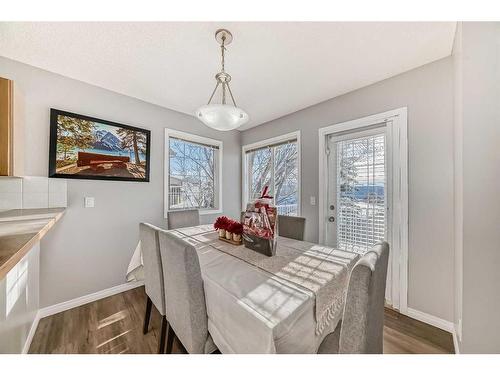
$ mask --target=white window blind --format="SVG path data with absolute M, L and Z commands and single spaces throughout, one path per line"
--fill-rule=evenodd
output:
M 379 134 L 366 137 L 339 141 L 336 148 L 337 157 L 337 246 L 341 249 L 362 253 L 366 252 L 376 243 L 384 239 L 386 230 L 386 179 L 385 156 L 385 134 Z

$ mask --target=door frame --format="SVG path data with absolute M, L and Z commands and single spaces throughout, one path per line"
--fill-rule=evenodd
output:
M 391 284 L 392 296 L 385 296 L 393 308 L 398 310 L 403 314 L 407 313 L 408 265 L 408 148 L 407 125 L 407 106 L 396 109 L 324 127 L 318 130 L 319 144 L 319 243 L 325 244 L 325 223 L 327 212 L 325 205 L 328 199 L 327 182 L 327 148 L 328 136 L 337 133 L 358 130 L 380 124 L 385 123 L 387 128 L 386 141 L 391 151 L 387 159 L 390 164 L 388 168 L 392 167 L 391 174 L 392 186 L 388 187 L 392 192 L 389 206 L 391 210 L 391 236 L 388 240 L 391 246 L 390 250 L 392 254 L 391 273 Z

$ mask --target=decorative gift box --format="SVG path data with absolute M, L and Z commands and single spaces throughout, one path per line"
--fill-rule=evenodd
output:
M 267 256 L 273 256 L 275 252 L 277 233 L 277 210 L 273 203 L 272 197 L 268 195 L 268 187 L 266 186 L 263 191 L 261 197 L 251 203 L 247 204 L 246 210 L 243 217 L 243 240 L 245 247 L 251 249 Z

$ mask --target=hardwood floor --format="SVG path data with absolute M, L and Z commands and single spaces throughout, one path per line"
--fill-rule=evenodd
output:
M 384 354 L 454 354 L 454 349 L 453 338 L 451 334 L 445 331 L 401 314 L 396 311 L 386 308 L 384 319 Z
M 159 313 L 153 307 L 151 315 L 149 334 L 143 335 L 142 327 L 146 304 L 146 297 L 143 286 L 51 316 L 41 319 L 30 347 L 29 353 L 78 353 L 82 354 L 99 353 L 105 354 L 156 353 L 161 320 Z M 401 353 L 409 354 L 414 353 L 453 353 L 453 341 L 449 333 L 402 315 L 386 308 L 384 334 L 384 353 L 392 354 Z M 180 348 L 174 342 L 174 352 L 180 353 Z

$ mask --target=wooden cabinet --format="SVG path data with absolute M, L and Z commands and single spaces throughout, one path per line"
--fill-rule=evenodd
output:
M 0 77 L 0 176 L 9 176 L 13 175 L 13 81 Z

